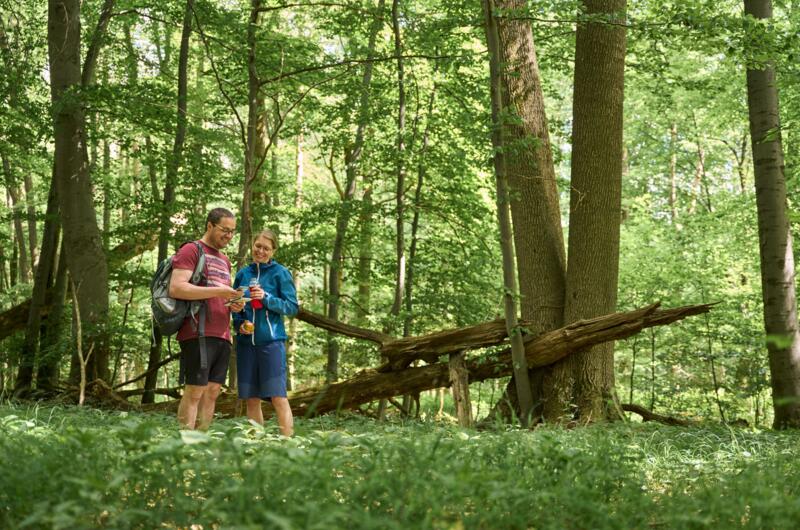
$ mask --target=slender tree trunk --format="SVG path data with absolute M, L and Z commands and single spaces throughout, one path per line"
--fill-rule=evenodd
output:
M 110 143 L 107 139 L 103 139 L 103 145 L 102 164 L 103 172 L 102 176 L 103 200 L 102 223 L 102 229 L 103 245 L 105 249 L 110 249 L 111 221 L 112 200 L 111 175 L 111 160 Z
M 427 109 L 427 121 L 423 135 L 422 144 L 419 154 L 419 161 L 417 167 L 417 179 L 413 202 L 413 215 L 411 227 L 411 241 L 409 250 L 408 271 L 406 285 L 405 307 L 406 312 L 403 329 L 403 336 L 410 336 L 413 318 L 413 299 L 414 277 L 420 221 L 422 194 L 426 173 L 425 158 L 428 148 L 436 92 L 437 86 L 434 84 L 429 97 Z
M 29 269 L 34 272 L 38 260 L 37 253 L 38 246 L 37 237 L 37 227 L 36 216 L 35 197 L 31 175 L 29 172 L 25 172 L 23 178 L 25 194 L 25 199 L 27 211 L 27 218 L 28 238 L 30 262 Z
M 523 426 L 527 426 L 533 409 L 533 401 L 521 329 L 519 329 L 516 303 L 517 289 L 514 248 L 509 205 L 510 200 L 504 153 L 507 145 L 504 141 L 501 115 L 504 100 L 500 64 L 500 44 L 492 0 L 483 0 L 487 45 L 490 56 L 489 60 L 490 68 L 493 158 L 496 186 L 496 201 L 503 266 L 504 300 L 504 309 L 507 332 L 511 342 L 513 371 L 520 410 L 520 421 Z
M 23 219 L 22 211 L 24 206 L 20 196 L 20 190 L 13 176 L 10 162 L 5 153 L 2 153 L 2 162 L 6 185 L 7 192 L 11 200 L 11 206 L 13 214 L 13 223 L 14 237 L 17 248 L 17 267 L 19 282 L 24 284 L 30 280 L 30 263 L 28 259 L 28 253 L 25 241 L 23 225 L 22 223 Z
M 650 330 L 650 403 L 649 407 L 650 411 L 655 411 L 656 401 L 656 376 L 655 372 L 656 366 L 656 331 L 653 329 Z
M 294 206 L 297 213 L 302 212 L 303 204 L 304 166 L 304 136 L 302 131 L 297 135 L 296 158 L 296 168 L 295 197 Z M 287 390 L 293 390 L 295 387 L 295 355 L 297 348 L 297 318 L 292 318 L 289 322 L 289 339 L 287 347 Z M 293 226 L 292 242 L 296 244 L 301 243 L 301 225 L 298 223 Z M 297 269 L 293 274 L 293 279 L 296 292 L 299 296 L 301 284 L 301 272 Z
M 40 342 L 40 358 L 35 385 L 40 389 L 55 388 L 58 382 L 62 356 L 59 346 L 63 338 L 63 324 L 68 282 L 68 274 L 63 240 L 62 240 L 58 256 L 54 259 L 53 268 L 55 275 L 52 279 L 52 301 Z
M 629 398 L 628 403 L 634 403 L 634 394 L 635 372 L 636 367 L 638 339 L 638 335 L 633 336 L 632 351 L 632 364 L 630 377 L 629 392 Z
M 161 216 L 157 258 L 159 263 L 167 258 L 169 247 L 169 231 L 171 227 L 171 216 L 174 208 L 175 196 L 179 170 L 183 162 L 183 152 L 186 134 L 187 123 L 188 69 L 193 10 L 193 0 L 187 0 L 184 12 L 178 67 L 176 130 L 171 154 L 167 161 Z M 150 348 L 148 359 L 148 370 L 156 366 L 161 358 L 163 343 L 163 337 L 157 326 L 151 323 L 152 330 Z M 153 403 L 155 395 L 153 391 L 157 385 L 158 370 L 153 370 L 145 381 L 145 391 L 142 397 L 142 403 Z
M 49 191 L 40 262 L 36 270 L 28 317 L 25 337 L 20 358 L 20 364 L 15 386 L 15 393 L 23 393 L 30 390 L 33 380 L 34 365 L 39 355 L 39 341 L 41 330 L 41 311 L 45 303 L 45 299 L 49 284 L 55 271 L 54 264 L 58 244 L 60 225 L 58 218 L 58 200 L 56 191 L 55 172 L 54 167 Z
M 746 169 L 745 164 L 747 153 L 747 133 L 744 133 L 740 145 L 740 156 L 737 157 L 737 172 L 739 177 L 740 185 L 740 190 L 742 194 L 746 194 Z
M 396 229 L 395 252 L 396 250 L 394 299 L 390 313 L 394 317 L 398 316 L 402 307 L 402 301 L 405 288 L 406 268 L 404 211 L 405 213 L 405 179 L 406 175 L 405 158 L 405 143 L 406 101 L 403 53 L 403 49 L 399 16 L 399 0 L 393 0 L 392 7 L 392 25 L 394 37 L 394 50 L 397 62 L 398 110 L 397 118 L 396 159 L 395 173 L 396 181 L 395 199 L 396 203 Z
M 83 344 L 94 351 L 88 367 L 89 378 L 108 379 L 108 339 L 106 325 L 108 310 L 108 268 L 96 219 L 86 148 L 85 119 L 81 103 L 74 93 L 81 85 L 80 37 L 80 0 L 49 0 L 48 41 L 54 128 L 56 180 L 63 231 L 67 252 L 66 259 L 84 319 L 81 328 L 86 335 Z
M 5 290 L 10 288 L 10 283 L 8 279 L 6 268 L 6 263 L 8 259 L 3 250 L 0 246 L 0 290 Z
M 670 128 L 670 164 L 669 168 L 670 176 L 670 189 L 669 202 L 672 225 L 676 223 L 678 214 L 677 207 L 677 124 L 673 122 Z
M 371 293 L 373 250 L 373 225 L 374 211 L 372 195 L 372 183 L 370 178 L 365 175 L 363 182 L 363 192 L 358 219 L 359 237 L 359 252 L 357 276 L 358 292 L 355 313 L 356 321 L 362 324 L 366 324 L 366 320 L 371 311 Z
M 730 151 L 733 156 L 736 165 L 736 169 L 740 187 L 740 192 L 743 196 L 746 192 L 746 171 L 747 143 L 749 135 L 747 131 L 741 136 L 741 140 L 737 145 L 724 139 L 723 141 Z
M 794 257 L 788 212 L 777 86 L 774 65 L 769 62 L 761 65 L 749 66 L 747 72 L 747 91 L 758 217 L 762 288 L 765 328 L 772 386 L 775 428 L 800 428 L 800 343 L 798 331 Z M 757 19 L 768 20 L 772 17 L 772 0 L 745 0 L 745 13 Z
M 251 0 L 251 8 L 246 40 L 248 53 L 247 57 L 248 73 L 248 113 L 244 159 L 244 178 L 243 193 L 239 227 L 240 237 L 237 258 L 237 267 L 241 268 L 245 264 L 250 248 L 250 242 L 253 232 L 253 206 L 254 188 L 263 157 L 257 153 L 259 138 L 259 126 L 263 127 L 263 99 L 259 97 L 260 85 L 256 61 L 256 33 L 259 23 L 259 10 L 261 6 L 261 0 Z
M 363 147 L 365 130 L 368 124 L 370 112 L 370 89 L 377 36 L 382 26 L 385 0 L 379 0 L 370 31 L 366 60 L 361 85 L 356 134 L 352 147 L 347 149 L 345 154 L 346 180 L 341 204 L 337 213 L 335 235 L 329 269 L 327 315 L 331 320 L 338 320 L 339 316 L 341 267 L 346 233 L 352 210 L 352 202 L 355 192 L 358 169 Z M 329 333 L 327 339 L 327 353 L 326 378 L 329 383 L 338 380 L 339 346 L 333 334 Z
M 576 39 L 574 93 L 573 98 L 573 133 L 569 241 L 564 318 L 566 323 L 610 313 L 616 310 L 620 238 L 624 68 L 626 37 L 624 25 L 626 0 L 588 0 L 584 3 L 587 15 L 607 15 L 620 25 L 601 22 L 579 23 Z M 553 367 L 552 373 L 545 382 L 545 417 L 552 420 L 568 418 L 583 422 L 604 421 L 620 414 L 614 391 L 614 344 L 608 342 L 585 351 L 576 353 Z

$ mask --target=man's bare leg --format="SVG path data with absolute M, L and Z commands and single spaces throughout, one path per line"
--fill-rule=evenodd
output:
M 220 383 L 210 382 L 207 385 L 200 401 L 197 413 L 197 430 L 207 430 L 212 422 L 215 408 L 215 403 L 220 391 L 221 386 Z
M 278 424 L 281 432 L 284 436 L 293 436 L 293 417 L 289 402 L 286 397 L 272 397 L 272 404 L 276 412 Z
M 183 394 L 180 401 L 177 414 L 180 427 L 183 429 L 195 429 L 200 404 L 207 386 L 185 385 Z
M 263 425 L 264 421 L 260 398 L 249 398 L 246 400 L 247 412 L 247 418 L 256 422 L 261 425 Z

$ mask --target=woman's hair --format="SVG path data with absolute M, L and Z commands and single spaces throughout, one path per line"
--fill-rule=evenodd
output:
M 251 248 L 259 238 L 263 238 L 268 239 L 271 243 L 274 250 L 278 249 L 277 237 L 273 231 L 268 229 L 265 229 L 255 234 L 253 238 L 251 244 Z

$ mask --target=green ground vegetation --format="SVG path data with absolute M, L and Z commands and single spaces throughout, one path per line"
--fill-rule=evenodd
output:
M 4 405 L 0 409 L 0 526 L 6 528 L 481 528 L 706 528 L 710 527 L 791 528 L 800 518 L 800 447 L 798 433 L 719 427 L 676 428 L 650 424 L 626 423 L 569 430 L 549 427 L 528 431 L 506 426 L 482 431 L 464 430 L 436 421 L 378 422 L 360 416 L 330 416 L 298 421 L 295 438 L 280 438 L 275 427 L 258 428 L 240 419 L 217 421 L 209 433 L 178 432 L 173 417 L 59 407 Z

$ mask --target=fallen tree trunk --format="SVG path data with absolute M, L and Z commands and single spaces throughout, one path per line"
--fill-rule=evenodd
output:
M 137 238 L 121 243 L 111 250 L 108 255 L 109 269 L 119 268 L 131 259 L 145 251 L 153 248 L 157 242 L 156 235 L 141 230 Z M 31 300 L 28 299 L 0 313 L 0 341 L 16 332 L 24 330 L 27 323 Z M 45 297 L 45 301 L 40 314 L 45 317 L 49 312 L 52 301 L 52 292 L 48 291 Z
M 444 330 L 417 337 L 406 337 L 387 341 L 381 344 L 380 352 L 387 360 L 385 364 L 379 367 L 378 371 L 385 372 L 403 369 L 411 365 L 414 360 L 420 359 L 430 363 L 437 362 L 439 356 L 446 355 L 499 344 L 507 338 L 506 324 L 504 318 L 452 330 Z M 527 322 L 520 321 L 520 325 L 524 328 Z
M 302 390 L 289 395 L 291 406 L 297 415 L 315 415 L 341 409 L 348 409 L 374 400 L 450 386 L 449 368 L 447 363 L 437 363 L 425 366 L 407 368 L 399 371 L 382 372 L 371 369 L 362 371 L 351 379 L 325 386 Z M 530 368 L 549 365 L 574 352 L 586 349 L 603 342 L 627 338 L 647 327 L 668 324 L 692 315 L 708 312 L 714 304 L 705 304 L 658 311 L 658 303 L 638 310 L 622 313 L 617 313 L 577 322 L 526 341 L 526 357 Z M 507 349 L 491 360 L 472 360 L 467 362 L 470 383 L 512 375 L 511 352 Z M 236 399 L 232 396 L 223 398 L 218 404 L 217 409 L 220 413 L 234 414 Z
M 643 422 L 654 421 L 668 425 L 679 426 L 687 426 L 692 425 L 693 422 L 679 418 L 657 414 L 641 406 L 634 404 L 622 404 L 621 407 L 623 411 L 632 412 L 642 417 Z
M 347 324 L 331 319 L 319 314 L 300 308 L 296 317 L 297 319 L 319 328 L 339 334 L 355 338 L 362 339 L 381 344 L 393 340 L 391 336 L 372 330 Z

